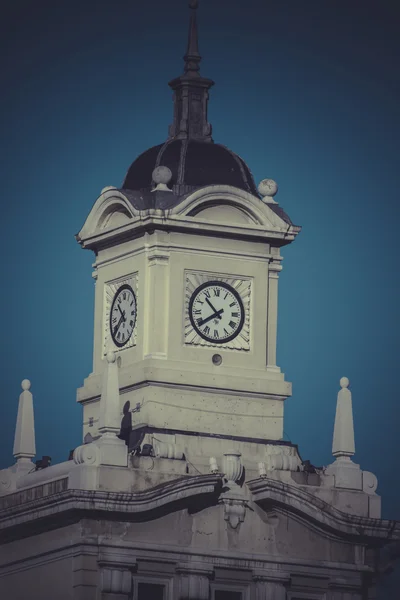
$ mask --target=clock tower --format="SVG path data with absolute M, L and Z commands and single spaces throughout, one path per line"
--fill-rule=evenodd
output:
M 380 548 L 400 541 L 400 524 L 382 519 L 376 476 L 351 460 L 355 452 L 352 403 L 349 379 L 342 377 L 337 399 L 332 451 L 335 460 L 328 467 L 317 467 L 301 459 L 296 445 L 283 439 L 284 402 L 292 390 L 276 360 L 278 279 L 281 268 L 281 248 L 294 240 L 299 231 L 276 201 L 277 183 L 265 178 L 256 186 L 248 166 L 237 154 L 213 140 L 207 117 L 208 92 L 214 82 L 200 75 L 196 19 L 197 2 L 192 0 L 189 39 L 182 75 L 169 83 L 174 93 L 174 113 L 167 140 L 135 158 L 121 187 L 104 187 L 76 238 L 83 248 L 94 251 L 95 306 L 93 368 L 76 395 L 83 408 L 83 443 L 69 453 L 69 459 L 54 465 L 48 455 L 33 463 L 35 440 L 31 383 L 24 378 L 19 399 L 14 449 L 15 464 L 0 472 L 0 524 L 2 552 L 0 558 L 0 598 L 26 599 L 61 600 L 350 600 L 372 598 L 381 563 Z
M 278 189 L 273 180 L 265 180 L 257 187 L 246 163 L 227 147 L 214 142 L 207 118 L 208 96 L 213 82 L 199 74 L 200 59 L 197 41 L 196 9 L 192 8 L 187 52 L 184 57 L 184 73 L 169 83 L 173 91 L 173 121 L 166 141 L 145 151 L 130 166 L 121 188 L 107 187 L 102 190 L 77 238 L 82 247 L 94 251 L 95 305 L 93 370 L 78 391 L 78 400 L 83 406 L 85 433 L 97 434 L 102 378 L 107 351 L 116 352 L 119 369 L 120 411 L 129 400 L 133 426 L 144 427 L 149 435 L 165 436 L 182 451 L 190 445 L 215 438 L 240 441 L 282 440 L 284 401 L 291 393 L 291 388 L 276 361 L 278 282 L 281 265 L 280 249 L 293 241 L 299 231 L 273 197 Z

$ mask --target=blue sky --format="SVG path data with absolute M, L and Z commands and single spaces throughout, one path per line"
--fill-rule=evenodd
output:
M 399 424 L 397 373 L 399 352 L 399 271 L 398 264 L 400 95 L 399 52 L 395 2 L 256 0 L 240 2 L 202 0 L 199 11 L 201 73 L 217 82 L 210 94 L 209 115 L 215 141 L 225 144 L 245 159 L 257 182 L 269 176 L 279 182 L 278 202 L 303 229 L 293 245 L 284 250 L 284 269 L 280 277 L 278 362 L 293 387 L 293 397 L 286 402 L 285 437 L 298 444 L 302 457 L 318 465 L 331 463 L 331 444 L 339 377 L 349 376 L 353 397 L 357 464 L 377 474 L 385 518 L 400 518 L 398 503 L 400 479 L 395 473 Z M 0 162 L 2 188 L 0 253 L 2 333 L 1 337 L 0 412 L 2 420 L 0 468 L 11 465 L 14 430 L 21 379 L 31 378 L 34 397 L 38 455 L 51 454 L 54 463 L 68 458 L 69 450 L 81 442 L 81 411 L 76 402 L 76 390 L 91 371 L 93 316 L 92 254 L 81 250 L 74 238 L 104 185 L 120 185 L 131 162 L 144 150 L 165 140 L 172 117 L 172 97 L 167 82 L 182 72 L 189 12 L 183 0 L 160 1 L 8 3 L 0 27 L 2 76 Z

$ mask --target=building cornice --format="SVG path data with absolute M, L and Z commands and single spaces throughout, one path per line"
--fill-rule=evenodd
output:
M 251 492 L 252 500 L 264 510 L 279 513 L 291 514 L 298 517 L 321 530 L 349 541 L 364 544 L 380 546 L 386 543 L 400 539 L 400 522 L 391 520 L 384 520 L 349 514 L 341 511 L 300 487 L 290 485 L 276 480 L 259 478 L 247 482 L 247 486 Z

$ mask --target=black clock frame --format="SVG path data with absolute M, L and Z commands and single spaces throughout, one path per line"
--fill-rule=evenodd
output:
M 204 340 L 213 344 L 224 344 L 229 342 L 238 336 L 244 325 L 245 313 L 244 305 L 239 293 L 230 285 L 224 282 L 216 280 L 206 281 L 195 289 L 190 298 L 188 310 L 189 312 L 189 318 L 192 326 L 198 335 Z M 238 326 L 232 335 L 222 339 L 209 338 L 201 332 L 197 326 L 193 317 L 192 310 L 195 297 L 196 297 L 205 287 L 218 286 L 223 288 L 230 292 L 237 300 L 241 309 L 241 318 Z
M 119 348 L 121 348 L 125 346 L 131 338 L 133 334 L 136 325 L 137 313 L 137 299 L 135 294 L 132 288 L 129 284 L 123 284 L 116 292 L 113 299 L 110 309 L 109 324 L 110 334 L 114 344 Z M 112 314 L 118 295 L 124 290 L 128 290 L 132 293 L 135 303 L 135 309 L 134 324 L 132 328 L 132 331 L 128 338 L 122 343 L 117 341 L 114 336 L 112 326 Z

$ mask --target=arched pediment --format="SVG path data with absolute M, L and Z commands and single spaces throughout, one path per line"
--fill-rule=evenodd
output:
M 247 212 L 233 203 L 217 201 L 202 204 L 195 210 L 191 212 L 189 216 L 196 216 L 201 219 L 205 219 L 213 222 L 220 223 L 245 224 L 256 224 L 253 217 Z
M 252 225 L 265 227 L 269 229 L 287 229 L 287 224 L 277 215 L 260 199 L 241 189 L 225 185 L 213 185 L 196 191 L 191 194 L 182 202 L 170 211 L 170 216 L 187 217 L 198 220 L 212 221 L 216 223 L 223 223 L 227 225 Z
M 81 230 L 77 236 L 78 240 L 86 239 L 103 231 L 115 229 L 126 225 L 134 219 L 138 217 L 139 213 L 122 193 L 115 188 L 105 188 L 94 204 Z

